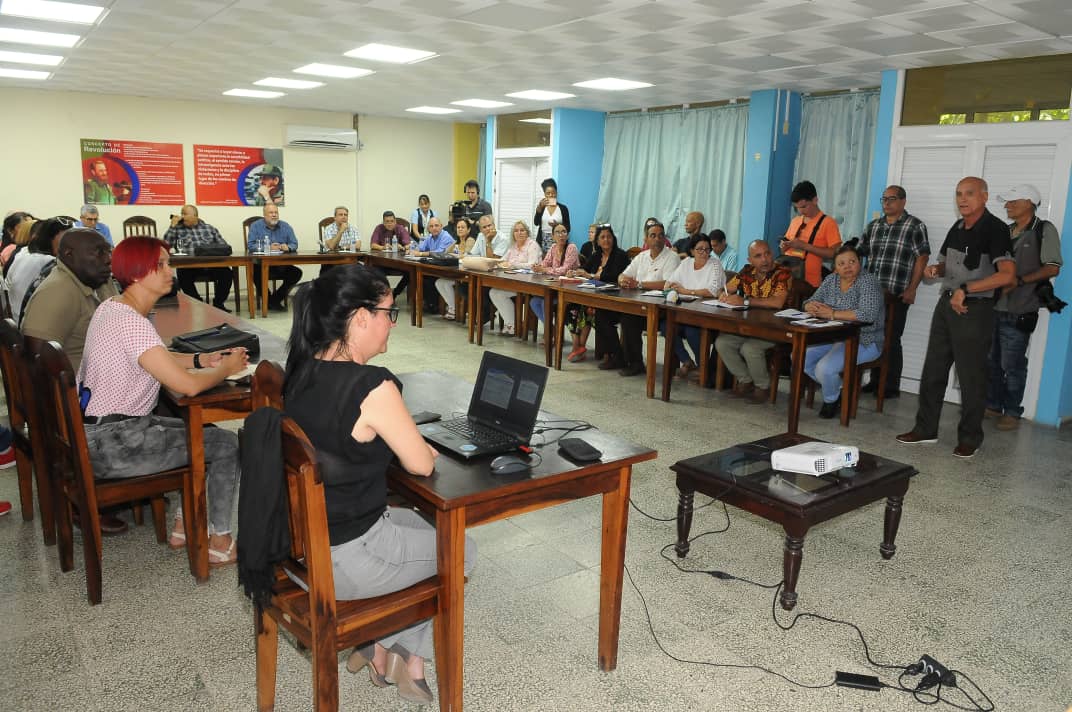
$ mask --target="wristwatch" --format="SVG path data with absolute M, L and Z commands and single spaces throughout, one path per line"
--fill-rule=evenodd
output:
M 193 357 L 193 366 L 196 370 L 202 368 L 200 360 L 200 353 L 195 353 Z

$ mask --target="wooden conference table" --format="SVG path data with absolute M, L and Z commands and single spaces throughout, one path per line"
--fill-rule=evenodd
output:
M 698 301 L 673 305 L 664 303 L 662 308 L 666 314 L 662 400 L 668 401 L 673 374 L 670 365 L 673 359 L 673 339 L 679 325 L 690 325 L 702 328 L 705 336 L 708 329 L 791 345 L 791 384 L 788 411 L 788 432 L 794 433 L 798 430 L 801 397 L 805 378 L 803 370 L 805 351 L 810 346 L 837 341 L 845 341 L 844 396 L 841 400 L 841 424 L 848 427 L 851 411 L 851 388 L 855 381 L 860 322 L 846 322 L 839 325 L 815 328 L 799 325 L 788 319 L 777 317 L 771 309 L 756 308 L 745 310 L 735 310 L 706 305 Z M 701 349 L 708 349 L 707 338 L 702 340 Z M 706 375 L 701 373 L 701 382 Z
M 235 254 L 224 256 L 203 256 L 172 253 L 170 261 L 173 268 L 182 269 L 211 268 L 229 268 L 232 272 L 233 285 L 236 313 L 240 314 L 242 310 L 239 268 L 245 267 L 246 287 L 248 303 L 248 312 L 250 319 L 255 318 L 255 293 L 251 267 L 252 261 L 248 254 Z
M 429 477 L 413 476 L 393 466 L 388 473 L 391 488 L 435 520 L 442 610 L 435 645 L 446 647 L 446 667 L 437 667 L 441 710 L 461 711 L 462 707 L 464 596 L 464 545 L 466 528 L 597 494 L 603 496 L 598 649 L 598 666 L 606 672 L 616 668 L 632 465 L 657 458 L 657 452 L 594 429 L 579 434 L 604 454 L 600 461 L 579 466 L 561 455 L 553 444 L 538 450 L 542 460 L 529 471 L 507 475 L 491 475 L 488 456 L 467 462 L 444 453 L 436 461 L 435 472 Z M 410 411 L 427 410 L 443 413 L 464 410 L 471 395 L 472 385 L 444 373 L 401 374 L 404 398 Z M 559 417 L 541 410 L 540 420 L 553 420 Z M 550 440 L 562 431 L 549 431 Z
M 269 275 L 269 268 L 277 266 L 316 264 L 314 265 L 340 265 L 356 263 L 360 253 L 340 251 L 321 252 L 317 251 L 300 251 L 294 252 L 284 252 L 269 254 L 249 253 L 250 269 L 254 263 L 262 265 L 260 273 L 260 303 L 262 317 L 267 317 L 268 313 Z

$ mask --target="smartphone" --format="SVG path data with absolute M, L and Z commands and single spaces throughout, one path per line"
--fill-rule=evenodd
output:
M 551 208 L 553 208 L 557 206 L 557 198 L 548 198 L 547 201 L 547 206 Z

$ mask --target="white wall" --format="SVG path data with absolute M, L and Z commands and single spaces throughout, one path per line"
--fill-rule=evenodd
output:
M 0 133 L 6 170 L 0 177 L 0 212 L 28 210 L 40 218 L 60 214 L 76 215 L 82 200 L 79 138 L 134 140 L 183 144 L 186 200 L 195 203 L 193 143 L 275 148 L 282 147 L 286 124 L 352 128 L 351 114 L 288 109 L 248 103 L 173 101 L 126 96 L 0 88 Z M 286 202 L 280 216 L 293 226 L 303 247 L 315 248 L 318 221 L 338 205 L 346 205 L 365 239 L 388 207 L 408 217 L 420 192 L 431 193 L 436 208 L 448 205 L 452 155 L 451 123 L 361 116 L 359 134 L 366 148 L 357 153 L 285 148 Z M 258 207 L 199 207 L 201 218 L 217 227 L 235 247 L 241 246 L 241 221 L 260 212 Z M 179 212 L 174 206 L 100 206 L 102 219 L 119 238 L 123 219 L 141 213 L 156 219 L 162 232 L 171 213 Z

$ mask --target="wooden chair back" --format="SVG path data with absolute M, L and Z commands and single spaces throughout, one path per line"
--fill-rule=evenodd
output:
M 6 279 L 0 276 L 0 318 L 7 319 L 13 316 L 11 305 L 10 287 Z
M 70 571 L 73 567 L 73 515 L 77 510 L 82 535 L 88 599 L 94 606 L 102 601 L 102 538 L 98 511 L 100 507 L 150 499 L 158 543 L 167 541 L 164 494 L 193 486 L 189 466 L 135 477 L 110 480 L 97 480 L 90 462 L 86 434 L 73 372 L 68 358 L 55 343 L 26 337 L 27 354 L 33 357 L 33 377 L 37 395 L 43 402 L 45 445 L 53 459 L 52 480 L 61 570 Z
M 401 217 L 396 216 L 396 223 L 401 226 L 405 228 L 407 232 L 411 232 L 411 236 L 412 235 L 410 222 L 406 219 Z
M 248 236 L 251 225 L 262 218 L 261 216 L 250 216 L 242 221 L 243 239 L 245 245 L 248 245 Z
M 636 246 L 629 248 L 626 252 L 630 260 L 634 258 L 643 251 L 644 248 L 640 246 Z
M 123 221 L 123 237 L 141 236 L 157 237 L 157 223 L 152 217 L 138 215 L 129 217 Z
M 853 385 L 851 409 L 853 418 L 856 417 L 859 398 L 862 385 L 862 378 L 864 371 L 876 368 L 879 369 L 878 383 L 882 386 L 876 389 L 876 409 L 879 414 L 883 412 L 885 396 L 885 387 L 889 366 L 889 351 L 893 338 L 894 322 L 897 306 L 901 301 L 899 297 L 885 293 L 885 315 L 883 348 L 878 358 L 871 361 L 861 363 L 857 365 L 855 381 Z
M 322 244 L 324 239 L 324 234 L 327 226 L 334 222 L 334 217 L 329 216 L 320 220 L 318 224 L 319 236 L 320 243 Z
M 284 369 L 278 364 L 268 359 L 260 362 L 255 370 L 251 383 L 251 405 L 253 410 L 262 407 L 272 407 L 283 410 L 283 389 Z
M 24 521 L 33 520 L 33 483 L 36 478 L 43 537 L 46 544 L 51 545 L 56 543 L 55 526 L 52 510 L 48 456 L 44 442 L 45 430 L 41 422 L 38 400 L 41 394 L 35 393 L 30 377 L 30 364 L 25 355 L 24 338 L 11 318 L 0 320 L 0 362 L 16 464 L 22 516 Z

